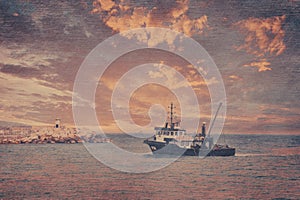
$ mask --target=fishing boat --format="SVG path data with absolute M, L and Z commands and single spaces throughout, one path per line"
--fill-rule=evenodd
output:
M 179 122 L 173 122 L 174 118 L 174 106 L 172 102 L 169 108 L 170 108 L 170 123 L 166 122 L 164 127 L 155 127 L 155 135 L 143 141 L 146 145 L 147 143 L 154 154 L 163 154 L 191 156 L 235 156 L 235 148 L 230 147 L 226 144 L 223 145 L 219 144 L 214 144 L 213 137 L 210 136 L 210 130 L 206 136 L 206 123 L 203 123 L 202 128 L 202 132 L 197 134 L 193 136 L 187 134 L 185 129 L 181 129 L 179 126 Z M 213 126 L 214 122 L 219 111 L 222 105 L 220 104 L 214 118 L 211 126 Z

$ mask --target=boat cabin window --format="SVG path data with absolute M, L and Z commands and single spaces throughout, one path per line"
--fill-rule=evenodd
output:
M 171 136 L 175 135 L 174 134 L 173 130 L 171 133 Z

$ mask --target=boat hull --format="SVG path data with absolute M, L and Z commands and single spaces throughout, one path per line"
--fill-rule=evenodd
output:
M 163 154 L 174 155 L 193 156 L 234 156 L 235 154 L 235 148 L 230 148 L 230 147 L 214 149 L 211 150 L 207 149 L 202 149 L 198 146 L 199 147 L 190 148 L 192 147 L 187 148 L 179 147 L 178 145 L 170 143 L 158 142 L 157 141 L 145 140 L 144 143 L 149 145 L 149 146 L 151 150 L 154 154 Z
M 209 156 L 234 156 L 235 154 L 235 148 L 230 148 L 230 147 L 228 148 L 217 149 L 213 149 L 206 155 Z

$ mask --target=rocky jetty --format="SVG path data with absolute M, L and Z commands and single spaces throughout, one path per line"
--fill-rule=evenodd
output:
M 94 133 L 84 132 L 79 132 L 74 128 L 68 128 L 60 126 L 58 127 L 39 127 L 19 126 L 17 127 L 8 127 L 0 129 L 0 144 L 44 144 L 48 143 L 50 144 L 59 143 L 63 143 L 72 144 L 85 142 L 88 143 L 104 143 L 111 142 L 111 139 L 102 137 L 101 135 Z
M 77 135 L 77 133 L 75 129 L 61 127 L 59 128 L 43 127 L 45 128 L 30 128 L 31 129 L 27 129 L 7 128 L 3 131 L 2 129 L 2 135 L 0 135 L 0 144 L 39 144 L 52 143 L 50 144 L 59 143 L 66 143 L 73 144 L 82 142 L 81 138 Z

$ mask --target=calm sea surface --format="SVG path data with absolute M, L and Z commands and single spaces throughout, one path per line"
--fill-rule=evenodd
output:
M 120 172 L 110 168 L 101 163 L 88 153 L 85 147 L 80 144 L 0 145 L 0 199 L 300 199 L 300 136 L 227 135 L 225 140 L 228 144 L 237 148 L 237 155 L 233 157 L 209 157 L 202 159 L 195 157 L 182 157 L 167 167 L 150 173 L 136 174 Z M 135 152 L 148 152 L 148 146 L 142 143 L 142 139 L 136 139 L 119 135 L 119 137 L 111 136 L 116 144 L 125 149 Z

